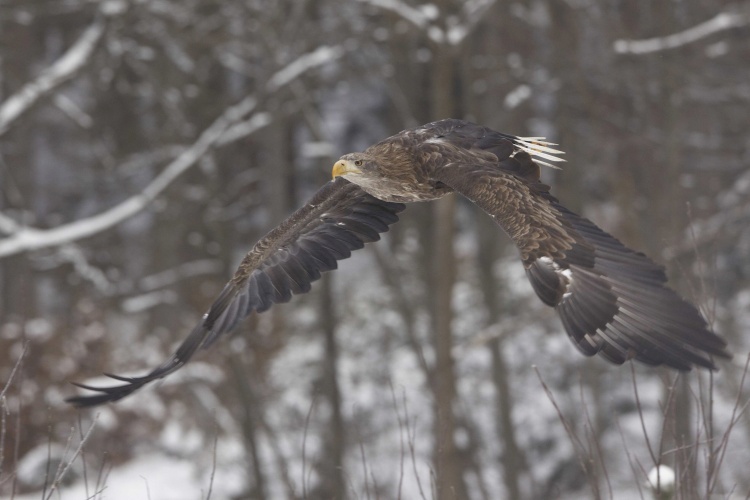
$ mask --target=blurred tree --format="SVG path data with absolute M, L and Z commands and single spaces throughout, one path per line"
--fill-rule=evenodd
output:
M 4 445 L 0 446 L 0 495 L 32 487 L 11 474 L 49 440 L 63 447 L 77 415 L 61 403 L 71 391 L 61 380 L 82 380 L 98 372 L 145 369 L 162 360 L 198 319 L 253 242 L 305 200 L 330 174 L 330 163 L 341 153 L 360 149 L 405 127 L 448 116 L 468 118 L 509 133 L 547 136 L 568 153 L 566 171 L 542 173 L 563 202 L 666 265 L 685 296 L 708 304 L 707 313 L 739 354 L 745 353 L 750 265 L 748 151 L 748 3 L 695 0 L 656 4 L 652 2 L 389 0 L 177 1 L 29 2 L 2 0 L 0 4 L 0 382 Z M 575 356 L 555 317 L 532 297 L 514 253 L 491 220 L 449 196 L 436 204 L 411 206 L 388 237 L 292 304 L 249 319 L 176 380 L 111 408 L 86 445 L 86 461 L 100 471 L 105 451 L 112 465 L 160 453 L 192 460 L 201 484 L 207 484 L 213 438 L 217 436 L 216 473 L 241 469 L 245 483 L 231 494 L 253 498 L 546 498 L 637 494 L 654 462 L 667 462 L 677 470 L 676 498 L 707 498 L 711 493 L 750 492 L 746 470 L 750 416 L 731 413 L 733 401 L 748 401 L 741 363 L 729 365 L 711 380 L 686 375 L 683 382 L 636 365 L 639 405 L 635 405 L 630 370 Z M 29 347 L 20 375 L 4 386 L 26 341 Z M 558 407 L 549 405 L 531 364 L 536 364 Z M 725 462 L 721 442 L 731 446 Z

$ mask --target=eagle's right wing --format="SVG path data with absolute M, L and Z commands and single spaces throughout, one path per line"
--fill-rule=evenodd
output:
M 475 163 L 453 163 L 435 168 L 433 174 L 435 180 L 443 183 L 469 199 L 491 216 L 509 235 L 519 248 L 528 277 L 535 291 L 542 301 L 556 309 L 570 338 L 585 355 L 599 354 L 618 365 L 631 358 L 653 365 L 663 364 L 685 371 L 696 365 L 714 369 L 713 356 L 728 358 L 725 341 L 711 331 L 697 309 L 665 285 L 667 280 L 663 268 L 641 253 L 633 251 L 586 219 L 564 208 L 548 191 L 548 187 L 539 182 L 539 169 L 527 152 L 515 147 L 508 141 L 507 147 L 493 146 L 493 152 L 508 152 L 498 155 L 498 162 L 488 164 L 485 155 Z
M 239 321 L 255 311 L 263 312 L 275 304 L 289 301 L 293 294 L 306 293 L 323 272 L 335 269 L 338 261 L 349 257 L 352 251 L 362 248 L 365 243 L 375 241 L 394 224 L 405 205 L 382 201 L 366 193 L 357 186 L 341 178 L 326 183 L 308 202 L 260 240 L 245 257 L 234 275 L 198 324 L 170 358 L 147 374 L 139 377 L 108 376 L 125 384 L 108 387 L 77 386 L 99 393 L 94 395 L 70 397 L 67 401 L 80 408 L 119 400 L 152 381 L 165 377 L 183 366 L 199 348 L 208 346 L 221 335 L 233 329 Z

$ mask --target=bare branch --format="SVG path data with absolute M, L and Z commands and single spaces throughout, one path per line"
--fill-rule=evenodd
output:
M 21 352 L 18 357 L 4 386 L 0 392 L 0 401 L 4 400 L 6 393 L 10 386 L 20 366 L 22 361 L 27 353 L 28 347 L 28 341 L 24 341 Z M 0 454 L 0 458 L 2 458 L 3 454 Z
M 632 40 L 618 39 L 613 44 L 614 52 L 622 54 L 645 54 L 673 49 L 695 42 L 719 32 L 750 24 L 750 15 L 743 12 L 721 12 L 711 19 L 688 29 L 670 35 L 640 40 Z
M 0 233 L 10 234 L 18 230 L 19 226 L 13 219 L 7 216 L 0 212 Z
M 89 263 L 84 252 L 77 246 L 73 244 L 65 244 L 59 248 L 59 251 L 51 259 L 53 265 L 58 265 L 62 263 L 67 263 L 72 265 L 78 276 L 95 286 L 97 290 L 104 294 L 109 294 L 113 292 L 115 288 L 114 284 L 110 281 L 105 272 L 93 265 Z
M 76 42 L 53 64 L 47 68 L 34 80 L 24 85 L 19 91 L 12 95 L 0 105 L 0 137 L 9 130 L 11 125 L 41 99 L 53 93 L 59 86 L 73 78 L 77 73 L 89 63 L 91 56 L 102 39 L 105 32 L 107 21 L 107 16 L 99 16 L 80 36 Z M 118 13 L 110 9 L 110 13 Z
M 10 237 L 0 240 L 0 258 L 23 252 L 67 243 L 96 234 L 121 222 L 141 211 L 168 187 L 173 181 L 187 170 L 216 145 L 227 131 L 242 120 L 256 108 L 255 98 L 249 97 L 239 103 L 230 107 L 204 131 L 195 143 L 184 151 L 173 161 L 140 193 L 101 213 L 47 230 L 42 230 L 30 227 L 17 228 Z
M 441 14 L 434 4 L 425 4 L 419 8 L 415 8 L 399 0 L 359 0 L 362 2 L 385 11 L 391 12 L 425 33 L 432 42 L 438 45 L 446 45 L 457 46 L 463 42 L 483 18 L 487 10 L 495 4 L 497 0 L 472 0 L 465 3 L 463 7 L 463 13 L 466 18 L 462 21 L 455 21 L 444 29 L 435 22 Z
M 314 50 L 299 57 L 274 74 L 268 81 L 266 86 L 268 90 L 272 92 L 281 87 L 286 85 L 310 69 L 317 67 L 339 58 L 344 54 L 344 49 L 340 46 L 320 46 Z
M 51 498 L 55 491 L 59 491 L 59 488 L 68 471 L 79 455 L 82 454 L 85 445 L 92 435 L 100 415 L 98 412 L 94 417 L 92 422 L 89 428 L 82 438 L 73 454 L 67 462 L 62 462 L 56 474 L 50 489 L 46 493 L 45 500 Z M 71 432 L 71 438 L 74 434 L 75 428 Z
M 432 12 L 428 10 L 422 10 L 416 9 L 401 1 L 397 0 L 359 0 L 372 6 L 395 14 L 419 29 L 425 30 L 433 19 Z
M 204 155 L 213 148 L 222 146 L 245 137 L 264 127 L 270 123 L 272 117 L 267 113 L 252 113 L 257 105 L 256 99 L 250 96 L 228 108 L 205 130 L 194 144 L 183 151 L 139 194 L 131 197 L 115 206 L 96 215 L 46 230 L 20 226 L 11 219 L 0 213 L 0 231 L 11 236 L 0 240 L 0 259 L 23 252 L 64 244 L 93 235 L 114 226 L 143 210 L 177 178 L 195 164 Z M 344 54 L 341 47 L 322 46 L 301 56 L 275 73 L 269 80 L 266 87 L 269 92 L 275 91 L 291 82 L 309 70 L 320 66 Z
M 447 38 L 449 43 L 453 45 L 459 45 L 470 35 L 482 19 L 484 19 L 487 12 L 496 2 L 496 0 L 472 0 L 464 3 L 464 13 L 466 17 L 465 21 L 449 28 Z

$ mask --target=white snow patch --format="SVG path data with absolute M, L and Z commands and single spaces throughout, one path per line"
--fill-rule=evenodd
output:
M 100 487 L 101 497 L 110 500 L 129 500 L 143 498 L 166 500 L 197 500 L 205 498 L 210 486 L 212 490 L 212 498 L 230 498 L 240 493 L 245 483 L 241 473 L 237 468 L 218 467 L 212 485 L 210 480 L 211 468 L 188 459 L 179 459 L 163 455 L 150 455 L 114 468 L 107 476 L 104 485 Z M 53 497 L 59 500 L 78 500 L 91 497 L 97 491 L 93 484 L 99 471 L 92 471 L 89 485 L 82 480 L 70 485 L 59 488 Z M 15 500 L 36 500 L 43 497 L 40 491 L 23 495 L 15 495 Z
M 648 474 L 647 482 L 647 486 L 652 489 L 655 494 L 664 494 L 673 493 L 675 488 L 675 471 L 666 465 L 659 465 L 658 467 L 654 467 Z
M 334 152 L 334 145 L 327 141 L 310 141 L 312 142 L 307 142 L 302 145 L 301 152 L 302 156 L 306 158 L 324 158 L 333 156 Z
M 48 320 L 43 318 L 34 318 L 26 322 L 24 328 L 27 338 L 42 342 L 48 339 L 52 336 L 53 332 L 52 326 Z
M 521 84 L 515 88 L 505 96 L 504 103 L 504 107 L 507 109 L 513 109 L 517 107 L 525 101 L 529 99 L 532 94 L 530 85 L 525 84 Z
M 436 20 L 439 16 L 439 11 L 438 7 L 434 4 L 424 4 L 418 8 L 422 13 L 425 18 L 432 21 Z

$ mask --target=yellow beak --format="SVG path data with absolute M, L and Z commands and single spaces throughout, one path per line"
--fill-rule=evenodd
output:
M 334 165 L 332 171 L 332 176 L 335 180 L 336 177 L 348 174 L 362 174 L 361 170 L 354 166 L 352 162 L 347 160 L 338 160 Z

